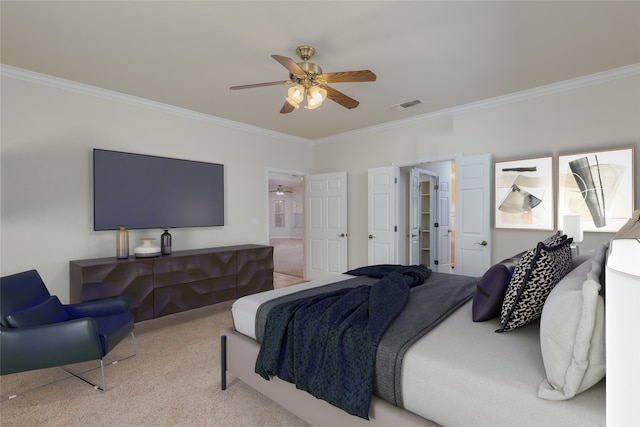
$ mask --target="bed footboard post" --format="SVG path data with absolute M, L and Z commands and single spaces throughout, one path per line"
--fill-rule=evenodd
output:
M 226 390 L 226 335 L 221 335 L 221 386 L 221 390 Z

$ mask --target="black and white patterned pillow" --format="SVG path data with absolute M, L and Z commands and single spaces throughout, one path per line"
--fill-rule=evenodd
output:
M 510 331 L 527 324 L 539 318 L 547 296 L 555 286 L 572 268 L 572 259 L 570 245 L 574 239 L 568 238 L 553 246 L 548 246 L 541 242 L 534 248 L 527 252 L 516 267 L 506 292 L 501 311 L 501 326 L 496 332 Z
M 567 239 L 568 236 L 562 233 L 564 232 L 561 231 L 557 231 L 557 232 L 543 240 L 541 242 L 547 246 L 554 246 L 558 244 Z

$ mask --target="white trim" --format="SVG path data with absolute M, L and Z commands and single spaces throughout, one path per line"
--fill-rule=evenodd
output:
M 349 135 L 361 134 L 404 125 L 409 123 L 460 114 L 551 94 L 628 77 L 640 75 L 640 63 L 614 69 L 500 96 L 407 118 L 314 140 L 310 140 L 241 123 L 146 99 L 35 72 L 3 64 L 0 64 L 0 72 L 2 76 L 26 81 L 52 87 L 98 97 L 189 118 L 277 138 L 282 138 L 301 143 L 310 144 L 326 142 Z
M 367 133 L 400 126 L 415 122 L 460 114 L 524 100 L 587 86 L 624 78 L 640 75 L 640 63 L 622 67 L 589 75 L 517 92 L 457 106 L 403 119 L 339 134 L 314 140 L 314 143 L 328 142 L 338 137 Z
M 445 155 L 438 156 L 433 158 L 423 159 L 392 162 L 391 165 L 399 168 L 410 167 L 415 167 L 428 166 L 429 164 L 438 163 L 449 161 L 453 162 L 458 158 L 462 157 L 462 154 L 458 153 L 453 154 Z
M 162 112 L 182 117 L 193 119 L 227 127 L 255 133 L 280 139 L 285 139 L 300 143 L 311 144 L 310 140 L 234 121 L 155 101 L 118 92 L 43 74 L 3 64 L 0 64 L 0 74 L 4 77 L 12 78 L 55 88 L 65 90 L 140 107 Z

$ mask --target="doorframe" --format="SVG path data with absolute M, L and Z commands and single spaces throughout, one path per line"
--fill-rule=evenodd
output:
M 424 176 L 428 176 L 432 179 L 439 180 L 439 175 L 433 171 L 418 166 L 414 166 L 410 168 L 413 171 L 418 171 L 419 189 L 423 181 L 420 179 Z M 435 234 L 433 229 L 433 225 L 431 225 L 430 243 L 431 253 L 431 260 L 439 259 L 438 254 L 438 248 L 435 244 Z M 434 223 L 434 218 L 439 221 L 439 217 L 436 212 L 436 209 L 431 210 L 431 207 L 436 207 L 437 199 L 438 190 L 431 194 L 430 209 L 432 213 L 431 223 Z M 409 264 L 414 264 L 411 248 L 412 244 L 410 235 L 408 238 L 408 245 L 409 249 L 408 253 L 409 259 Z M 412 201 L 410 197 L 408 200 L 409 206 L 409 222 L 411 222 L 411 205 Z M 420 217 L 420 213 L 424 208 L 422 205 L 422 199 L 419 195 L 420 212 L 418 214 Z M 418 232 L 418 244 L 419 248 L 422 247 L 420 232 Z M 437 269 L 432 266 L 434 265 L 429 265 L 434 271 Z M 418 260 L 415 264 L 421 264 Z M 420 254 L 420 249 L 418 250 L 418 254 Z M 410 182 L 408 186 L 412 186 Z M 418 221 L 422 222 L 419 218 Z
M 310 173 L 305 171 L 299 171 L 284 169 L 267 167 L 265 171 L 266 178 L 265 183 L 266 204 L 265 202 L 266 221 L 265 221 L 267 240 L 268 245 L 270 241 L 270 194 L 269 177 L 270 173 L 286 174 L 302 176 L 303 180 L 302 191 L 303 195 L 302 199 L 303 207 L 303 212 L 307 212 L 306 199 L 307 194 L 306 189 L 306 182 L 307 178 Z M 303 276 L 306 277 L 306 227 L 303 227 L 303 256 L 302 260 Z
M 398 162 L 392 162 L 391 165 L 397 167 L 399 171 L 401 168 L 414 167 L 423 169 L 428 170 L 428 165 L 432 163 L 451 162 L 455 164 L 464 156 L 460 153 L 454 153 L 456 154 L 443 155 L 432 158 Z M 404 208 L 408 210 L 409 206 L 406 206 Z M 451 244 L 454 244 L 453 240 Z M 455 228 L 455 223 L 453 225 Z M 398 251 L 398 247 L 396 250 Z

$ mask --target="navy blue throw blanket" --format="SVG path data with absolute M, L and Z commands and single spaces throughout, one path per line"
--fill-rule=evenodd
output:
M 386 329 L 405 306 L 409 297 L 410 288 L 422 284 L 432 271 L 424 266 L 373 266 L 360 269 L 356 274 L 367 274 L 365 269 L 370 268 L 372 274 L 385 273 L 380 280 L 370 286 L 364 285 L 282 303 L 271 309 L 267 318 L 264 338 L 256 362 L 255 372 L 268 380 L 273 374 L 297 387 L 344 410 L 353 415 L 367 419 L 372 393 L 376 350 L 381 337 Z
M 430 276 L 432 271 L 424 265 L 408 265 L 386 264 L 379 264 L 377 265 L 366 266 L 347 271 L 345 274 L 357 276 L 368 276 L 374 278 L 381 278 L 395 272 L 412 277 L 414 284 L 409 286 L 412 287 L 421 284 Z

